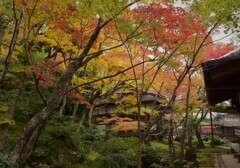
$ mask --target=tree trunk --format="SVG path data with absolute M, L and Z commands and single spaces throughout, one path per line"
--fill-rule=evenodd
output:
M 210 114 L 211 128 L 211 136 L 212 138 L 211 147 L 214 147 L 214 139 L 213 126 L 212 116 L 212 112 L 210 110 Z
M 78 102 L 77 104 L 74 104 L 74 106 L 72 114 L 72 121 L 75 122 L 77 111 L 79 106 Z
M 36 133 L 36 135 L 32 137 L 29 143 L 29 144 L 26 155 L 23 158 L 19 164 L 19 167 L 25 167 L 25 165 L 34 151 L 36 147 L 37 142 L 41 134 L 46 123 L 45 121 L 37 130 Z
M 188 128 L 188 144 L 191 149 L 193 148 L 192 141 L 192 128 L 190 125 Z
M 197 146 L 200 148 L 205 148 L 203 141 L 201 137 L 201 134 L 197 126 L 195 129 L 195 133 L 198 140 L 198 142 Z
M 88 124 L 90 128 L 92 125 L 92 116 L 93 110 L 95 106 L 96 105 L 92 105 L 92 106 L 89 112 Z
M 180 164 L 182 165 L 183 164 L 184 156 L 184 151 L 186 136 L 186 126 L 183 126 L 182 130 L 183 128 L 181 138 L 181 143 L 180 158 Z
M 14 31 L 11 41 L 9 48 L 9 49 L 6 59 L 5 57 L 4 66 L 2 73 L 0 77 L 0 87 L 3 87 L 3 83 L 6 75 L 8 71 L 10 62 L 11 60 L 12 54 L 15 47 L 15 45 L 17 41 L 19 30 L 21 22 L 23 15 L 23 10 L 20 14 L 20 15 L 18 19 L 16 18 Z
M 173 122 L 171 118 L 170 120 L 170 124 L 169 122 L 170 126 L 168 137 L 168 143 L 169 151 L 170 163 L 171 168 L 173 165 L 172 165 L 175 159 L 175 154 L 173 140 L 173 130 L 174 132 Z
M 137 168 L 141 168 L 142 164 L 142 146 L 144 139 L 143 135 L 142 137 L 141 135 L 138 140 L 138 144 L 137 153 L 138 154 L 137 157 Z
M 60 79 L 58 82 L 58 84 L 55 89 L 52 95 L 51 101 L 48 104 L 42 111 L 33 116 L 31 120 L 27 123 L 20 137 L 20 138 L 16 144 L 16 145 L 13 152 L 14 154 L 14 159 L 18 161 L 22 160 L 21 159 L 21 157 L 24 147 L 25 147 L 36 128 L 47 120 L 50 115 L 52 114 L 54 109 L 58 107 L 61 101 L 63 96 L 65 93 L 74 73 L 77 69 L 77 66 L 75 62 L 71 64 L 65 73 Z
M 61 108 L 60 107 L 59 115 L 62 116 L 63 116 L 65 112 L 64 111 L 66 104 L 66 97 L 67 99 L 66 95 L 64 95 Z
M 43 123 L 44 123 L 53 112 L 54 109 L 58 107 L 61 101 L 67 90 L 67 88 L 74 74 L 77 70 L 79 68 L 83 66 L 89 61 L 95 57 L 86 58 L 86 56 L 96 40 L 99 34 L 101 29 L 111 21 L 112 20 L 109 20 L 103 23 L 101 18 L 100 17 L 97 25 L 88 42 L 85 47 L 80 56 L 69 65 L 66 71 L 60 78 L 53 92 L 52 97 L 48 104 L 45 108 L 42 109 L 42 111 L 34 115 L 31 120 L 27 123 L 21 135 L 19 140 L 17 142 L 15 147 L 13 151 L 13 159 L 17 161 L 17 162 L 21 161 L 21 158 L 24 148 L 28 142 L 34 131 Z M 100 52 L 94 55 L 96 57 L 98 56 L 102 53 Z
M 82 113 L 82 114 L 79 124 L 82 125 L 86 117 L 87 109 L 85 108 Z
M 185 140 L 186 138 L 186 129 L 188 124 L 189 112 L 189 102 L 191 87 L 191 74 L 189 74 L 188 79 L 188 88 L 186 98 L 186 106 L 185 117 L 182 133 L 181 140 L 181 144 L 180 159 L 180 164 L 183 165 L 184 155 Z

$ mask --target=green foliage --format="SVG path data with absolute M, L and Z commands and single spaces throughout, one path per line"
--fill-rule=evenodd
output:
M 188 161 L 196 161 L 196 153 L 195 148 L 186 147 L 188 148 L 186 148 L 185 159 Z
M 213 140 L 214 138 L 214 142 L 212 144 L 212 137 L 210 134 L 208 137 L 208 143 L 211 144 L 218 145 L 231 144 L 229 143 L 231 142 L 226 139 L 218 137 L 220 136 L 214 135 Z
M 195 0 L 190 2 L 193 10 L 201 16 L 202 21 L 206 21 L 210 23 L 208 24 L 211 24 L 215 22 L 219 22 L 220 24 L 224 25 L 227 31 L 231 30 L 234 31 L 240 31 L 239 28 L 239 24 L 240 2 L 238 1 L 233 0 L 223 1 L 209 0 Z
M 10 125 L 11 126 L 15 125 L 15 121 L 10 119 L 5 119 L 2 121 L 0 121 L 0 125 Z
M 38 146 L 35 150 L 33 154 L 33 157 L 39 157 L 37 158 L 44 157 L 49 157 L 51 153 L 51 152 L 46 146 L 42 145 L 38 145 Z
M 113 153 L 113 154 L 106 155 L 102 155 L 95 160 L 92 168 L 124 168 L 130 168 L 135 166 L 135 160 L 132 160 L 135 158 L 132 158 L 126 155 L 117 153 Z
M 168 145 L 163 143 L 159 143 L 158 141 L 151 141 L 150 144 L 153 148 L 160 148 L 166 150 L 168 149 Z
M 155 167 L 158 165 L 159 166 L 165 167 L 169 167 L 170 163 L 169 155 L 168 154 L 168 150 L 163 148 L 155 148 L 151 146 L 146 146 L 143 148 L 142 155 L 142 160 L 144 167 L 151 167 L 151 165 Z
M 198 139 L 197 138 L 193 138 L 192 141 L 192 142 L 193 145 L 197 145 L 198 143 Z
M 80 138 L 82 142 L 83 141 L 86 145 L 93 145 L 95 142 L 98 143 L 104 140 L 104 137 L 102 136 L 100 136 L 97 134 L 98 132 L 97 128 L 93 125 L 92 127 L 82 127 L 79 134 L 80 134 Z
M 35 165 L 46 164 L 53 163 L 56 167 L 59 161 L 59 156 L 63 157 L 62 161 L 65 167 L 71 167 L 72 164 L 76 163 L 80 163 L 84 161 L 86 154 L 88 150 L 87 144 L 82 136 L 84 132 L 77 133 L 78 125 L 74 123 L 72 123 L 69 117 L 60 117 L 56 115 L 52 117 L 46 125 L 46 129 L 40 138 L 35 150 L 31 158 L 31 163 Z
M 0 153 L 0 167 L 3 168 L 17 168 L 17 163 L 12 159 L 12 155 L 10 154 L 4 154 Z
M 219 148 L 213 148 L 209 146 L 206 146 L 206 148 L 200 149 L 196 149 L 197 157 L 197 158 L 199 162 L 200 167 L 214 167 L 215 155 L 216 153 L 220 153 L 224 154 L 225 153 L 229 153 L 230 151 L 229 149 Z
M 135 167 L 136 161 L 137 145 L 138 139 L 133 137 L 128 138 L 120 137 L 111 137 L 106 140 L 97 141 L 93 144 L 92 149 L 96 150 L 95 151 L 91 151 L 86 155 L 85 162 L 83 167 L 88 168 L 101 168 L 105 167 L 110 168 L 128 168 Z
M 138 139 L 134 137 L 127 138 L 119 137 L 113 137 L 109 139 L 108 139 L 103 146 L 102 151 L 102 153 L 108 153 L 106 154 L 117 153 L 122 153 L 129 154 L 135 156 L 137 151 L 137 149 Z

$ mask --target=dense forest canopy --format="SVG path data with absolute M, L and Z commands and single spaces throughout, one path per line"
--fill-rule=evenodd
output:
M 123 88 L 130 90 L 132 94 L 125 98 L 124 102 L 136 107 L 130 111 L 124 111 L 124 105 L 118 102 L 119 111 L 126 115 L 135 116 L 135 124 L 129 124 L 138 134 L 137 151 L 133 165 L 142 166 L 142 146 L 153 127 L 161 123 L 162 118 L 167 112 L 171 121 L 179 122 L 185 127 L 189 120 L 181 116 L 196 112 L 194 109 L 205 109 L 207 105 L 200 66 L 203 61 L 213 58 L 217 58 L 237 47 L 231 44 L 219 44 L 212 41 L 212 36 L 221 28 L 228 32 L 239 32 L 239 16 L 240 3 L 234 0 L 226 1 L 202 0 L 182 1 L 188 7 L 184 8 L 174 6 L 174 1 L 108 0 L 67 0 L 63 1 L 49 0 L 1 0 L 0 5 L 0 113 L 1 136 L 0 149 L 2 157 L 9 155 L 14 166 L 23 167 L 27 164 L 38 167 L 42 164 L 50 165 L 63 156 L 67 161 L 67 157 L 62 151 L 56 155 L 51 153 L 52 158 L 45 162 L 43 158 L 49 154 L 49 150 L 56 149 L 55 141 L 64 142 L 69 152 L 88 153 L 78 146 L 84 143 L 84 129 L 89 129 L 93 127 L 93 111 L 96 105 L 95 100 L 100 97 L 106 101 L 119 98 L 115 91 Z M 158 97 L 159 106 L 149 110 L 142 108 L 143 95 L 149 92 L 154 93 Z M 169 154 L 171 159 L 175 160 L 172 138 L 174 129 L 170 122 L 168 136 Z M 148 123 L 141 123 L 141 117 L 146 114 L 150 115 Z M 200 123 L 196 118 L 192 123 Z M 144 125 L 144 130 L 141 134 L 142 125 Z M 42 154 L 37 153 L 42 150 Z

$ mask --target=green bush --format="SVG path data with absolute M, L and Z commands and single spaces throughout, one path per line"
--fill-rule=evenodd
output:
M 37 165 L 42 164 L 46 164 L 48 165 L 59 162 L 59 156 L 62 155 L 62 162 L 66 163 L 66 165 L 73 163 L 79 163 L 84 162 L 86 153 L 89 151 L 88 143 L 81 137 L 84 133 L 81 132 L 77 133 L 77 124 L 72 123 L 68 121 L 68 118 L 55 116 L 52 116 L 50 120 L 48 122 L 45 127 L 45 129 L 40 138 L 36 146 L 36 148 L 31 158 L 30 159 L 31 164 L 35 164 Z
M 3 168 L 17 168 L 18 167 L 16 162 L 12 159 L 12 155 L 10 154 L 1 154 L 0 152 L 0 167 Z
M 126 155 L 117 153 L 113 153 L 115 154 L 103 155 L 99 156 L 97 159 L 92 162 L 93 163 L 92 166 L 94 168 L 131 168 L 135 167 L 136 161 L 132 158 Z
M 87 156 L 84 164 L 86 168 L 90 167 L 93 168 L 129 168 L 135 167 L 136 163 L 136 159 L 137 149 L 138 139 L 133 137 L 111 137 L 107 139 L 103 141 L 104 140 L 97 141 L 93 144 L 93 148 L 96 152 L 90 152 L 91 154 Z
M 198 143 L 198 139 L 197 138 L 193 138 L 192 141 L 192 142 L 193 145 L 197 145 Z
M 214 140 L 213 144 L 216 145 L 220 145 L 229 144 L 230 142 L 226 139 L 220 138 L 220 137 L 216 135 L 215 134 L 213 138 Z M 212 144 L 212 136 L 209 135 L 208 138 L 208 143 Z
M 111 154 L 112 153 L 123 153 L 128 154 L 134 156 L 136 156 L 137 150 L 138 139 L 134 137 L 126 137 L 128 138 L 120 137 L 112 137 L 105 142 L 101 151 L 101 153 Z
M 169 167 L 170 163 L 169 154 L 168 156 L 168 151 L 167 149 L 159 148 L 154 148 L 150 146 L 145 146 L 143 149 L 142 153 L 142 157 L 143 167 L 147 167 L 145 168 L 152 167 L 156 167 L 156 165 L 160 166 L 161 167 Z
M 188 161 L 196 161 L 196 153 L 195 148 L 190 148 L 188 145 L 186 148 L 185 159 Z

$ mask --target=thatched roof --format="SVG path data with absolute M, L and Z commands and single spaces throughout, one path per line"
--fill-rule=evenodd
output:
M 240 48 L 237 49 L 217 59 L 214 59 L 203 63 L 202 65 L 207 95 L 209 103 L 213 105 L 232 98 L 237 97 L 240 90 Z

